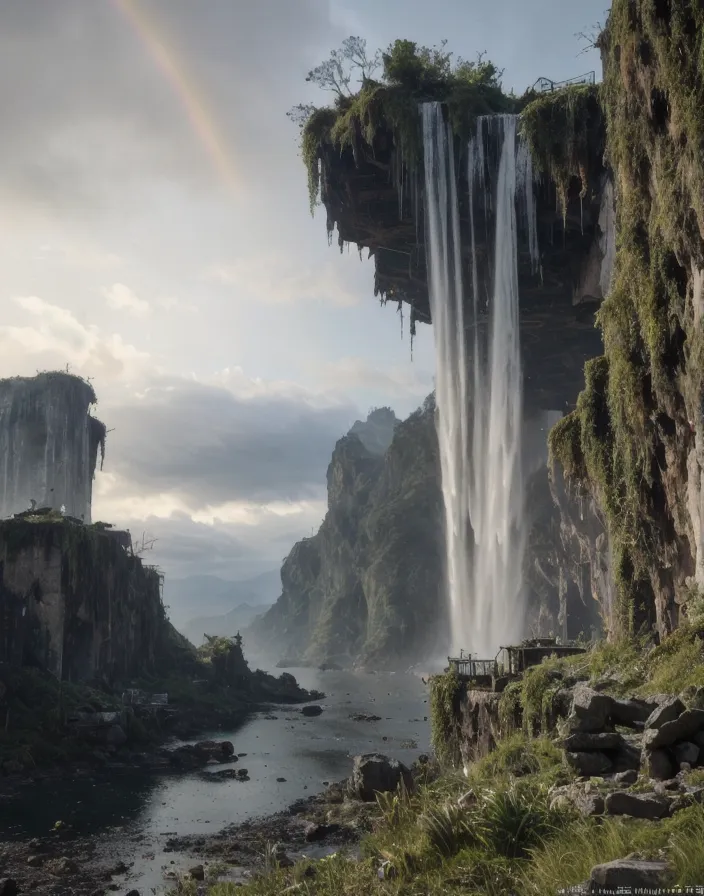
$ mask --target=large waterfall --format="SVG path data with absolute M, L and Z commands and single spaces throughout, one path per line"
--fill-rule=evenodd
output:
M 447 558 L 453 649 L 464 648 L 487 658 L 523 634 L 524 501 L 521 462 L 522 386 L 518 314 L 518 224 L 524 227 L 534 268 L 538 259 L 530 154 L 517 136 L 517 116 L 503 115 L 480 118 L 468 147 L 468 198 L 471 298 L 465 302 L 456 165 L 452 134 L 438 102 L 422 105 L 425 175 L 426 240 L 430 298 L 436 353 L 436 393 L 442 480 L 446 519 Z

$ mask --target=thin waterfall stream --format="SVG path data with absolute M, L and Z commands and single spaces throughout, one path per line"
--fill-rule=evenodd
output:
M 461 232 L 453 135 L 438 102 L 421 106 L 424 148 L 426 236 L 429 287 L 436 355 L 436 383 L 437 421 L 446 527 L 447 563 L 452 649 L 463 648 L 483 657 L 492 657 L 501 645 L 513 642 L 523 636 L 524 618 L 523 567 L 526 541 L 522 465 L 522 379 L 519 324 L 518 261 L 518 225 L 525 229 L 533 270 L 537 272 L 538 260 L 532 165 L 529 152 L 517 134 L 517 115 L 481 116 L 468 146 L 469 220 L 471 290 L 467 302 L 463 282 Z

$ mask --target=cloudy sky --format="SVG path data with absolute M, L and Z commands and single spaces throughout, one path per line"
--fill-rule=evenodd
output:
M 574 35 L 605 19 L 606 0 L 433 0 L 59 0 L 1 0 L 0 13 L 0 377 L 62 367 L 91 378 L 100 396 L 98 413 L 110 429 L 105 469 L 95 481 L 94 515 L 157 538 L 152 556 L 170 576 L 206 573 L 241 579 L 277 565 L 296 539 L 316 528 L 325 510 L 325 471 L 335 440 L 373 405 L 391 404 L 401 417 L 413 410 L 433 387 L 432 334 L 422 327 L 412 353 L 398 315 L 373 299 L 373 265 L 327 244 L 323 217 L 309 217 L 305 173 L 298 156 L 297 133 L 284 114 L 295 103 L 321 100 L 304 76 L 349 34 L 362 35 L 374 49 L 402 36 L 430 46 L 449 36 L 451 50 L 468 58 L 483 50 L 505 70 L 504 83 L 520 92 L 542 75 L 560 80 L 600 66 L 594 52 L 579 56 L 583 43 Z

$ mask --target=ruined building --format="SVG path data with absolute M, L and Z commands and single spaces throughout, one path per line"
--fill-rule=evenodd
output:
M 103 457 L 106 427 L 88 412 L 97 400 L 92 386 L 81 378 L 60 372 L 46 372 L 30 378 L 18 377 L 0 380 L 0 517 L 4 518 L 29 509 L 34 501 L 37 508 L 51 508 L 89 523 L 91 518 L 92 485 L 99 449 Z
M 17 378 L 0 381 L 0 505 L 3 518 L 0 522 L 0 665 L 31 666 L 48 671 L 61 680 L 86 681 L 99 678 L 114 682 L 154 669 L 169 630 L 161 598 L 160 572 L 144 565 L 133 551 L 129 533 L 115 531 L 105 523 L 90 525 L 92 483 L 99 449 L 103 452 L 106 427 L 88 413 L 97 398 L 91 386 L 79 378 L 62 373 L 45 373 L 33 378 Z

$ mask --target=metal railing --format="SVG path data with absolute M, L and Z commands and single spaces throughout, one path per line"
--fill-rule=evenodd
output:
M 596 83 L 596 75 L 595 70 L 587 73 L 567 80 L 556 82 L 544 77 L 539 78 L 534 84 L 532 89 L 539 93 L 551 92 L 562 89 L 569 86 L 584 85 L 592 85 Z

